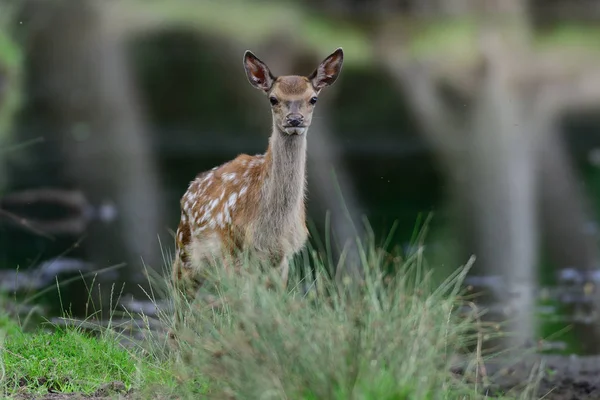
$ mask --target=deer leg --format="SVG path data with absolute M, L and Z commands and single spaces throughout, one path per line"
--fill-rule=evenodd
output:
M 173 326 L 168 332 L 168 337 L 172 344 L 175 344 L 178 331 L 185 327 L 185 315 L 191 310 L 189 309 L 200 297 L 200 289 L 203 285 L 205 278 L 202 273 L 201 267 L 203 264 L 197 260 L 192 260 L 186 250 L 181 249 L 177 254 L 174 261 L 172 270 L 174 315 Z M 209 304 L 212 299 L 208 299 Z
M 177 337 L 176 332 L 183 323 L 183 319 L 181 313 L 182 296 L 185 291 L 182 291 L 183 265 L 182 261 L 177 254 L 173 263 L 172 276 L 173 294 L 172 292 L 173 300 L 173 325 L 168 331 L 167 335 L 169 343 L 173 349 L 177 349 Z
M 283 283 L 283 287 L 286 288 L 287 286 L 289 271 L 289 262 L 288 258 L 284 256 L 282 259 L 278 268 L 279 272 L 280 272 Z

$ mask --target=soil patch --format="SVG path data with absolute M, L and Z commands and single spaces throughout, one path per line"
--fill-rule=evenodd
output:
M 134 394 L 131 390 L 129 392 L 123 383 L 117 381 L 105 384 L 96 390 L 96 392 L 90 395 L 86 395 L 79 393 L 50 393 L 42 395 L 24 394 L 19 394 L 13 397 L 16 400 L 76 400 L 83 399 L 90 400 L 125 399 L 134 399 Z
M 538 387 L 537 397 L 546 400 L 600 400 L 600 356 L 586 356 L 532 355 L 517 363 L 511 363 L 504 360 L 497 360 L 485 364 L 488 376 L 493 383 L 485 392 L 491 398 L 500 397 L 513 389 L 525 387 L 532 377 L 532 370 L 542 362 L 544 375 Z M 463 370 L 459 367 L 454 373 L 462 374 Z

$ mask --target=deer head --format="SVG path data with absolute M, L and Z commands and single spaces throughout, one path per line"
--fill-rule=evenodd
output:
M 338 48 L 333 53 L 323 60 L 310 76 L 301 76 L 291 75 L 275 77 L 270 71 L 266 64 L 259 59 L 251 51 L 246 51 L 244 55 L 244 68 L 250 82 L 254 87 L 263 91 L 268 96 L 271 107 L 274 125 L 282 134 L 290 136 L 296 135 L 300 136 L 305 134 L 312 121 L 312 115 L 320 92 L 324 87 L 332 85 L 336 80 L 341 70 L 343 62 L 343 53 L 342 48 Z

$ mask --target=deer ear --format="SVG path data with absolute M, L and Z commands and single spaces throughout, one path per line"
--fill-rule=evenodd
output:
M 249 81 L 256 88 L 268 92 L 271 88 L 275 79 L 266 64 L 256 57 L 251 51 L 247 50 L 245 53 L 243 62 L 245 71 Z
M 333 84 L 336 80 L 342 68 L 343 62 L 343 51 L 341 47 L 336 50 L 324 60 L 321 63 L 315 71 L 308 77 L 314 88 L 318 91 L 325 87 Z

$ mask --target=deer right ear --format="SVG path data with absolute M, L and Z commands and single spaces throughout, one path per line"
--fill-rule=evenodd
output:
M 311 82 L 314 88 L 318 91 L 327 86 L 331 86 L 337 79 L 342 68 L 344 55 L 342 48 L 337 48 L 333 53 L 328 56 L 308 78 Z
M 249 81 L 256 88 L 268 92 L 271 88 L 275 79 L 266 64 L 259 59 L 251 52 L 247 50 L 244 55 L 244 68 Z

